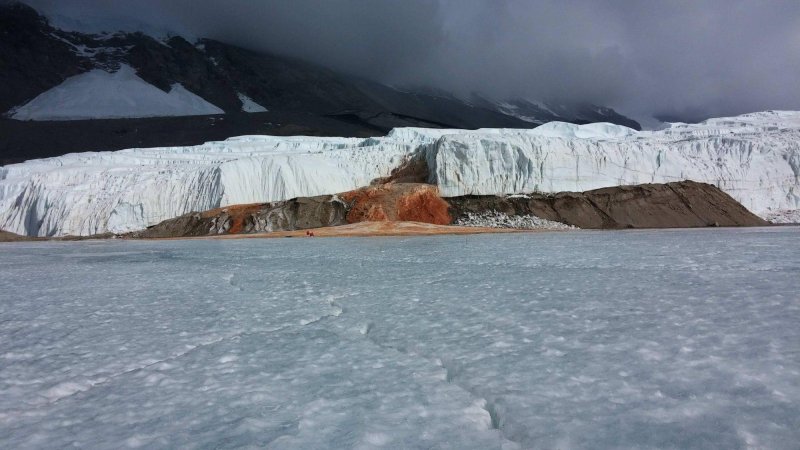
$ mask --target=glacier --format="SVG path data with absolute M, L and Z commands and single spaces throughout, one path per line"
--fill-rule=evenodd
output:
M 398 128 L 383 137 L 367 138 L 244 136 L 197 146 L 123 150 L 116 152 L 79 153 L 0 167 L 0 229 L 31 236 L 91 235 L 107 232 L 119 233 L 137 230 L 185 213 L 235 204 L 280 201 L 295 197 L 338 193 L 367 185 L 373 180 L 384 176 L 414 157 L 427 161 L 431 180 L 445 197 L 473 194 L 494 195 L 540 192 L 581 191 L 618 185 L 669 182 L 688 179 L 714 184 L 755 213 L 768 218 L 793 218 L 800 209 L 800 112 L 772 111 L 708 120 L 698 124 L 675 123 L 660 131 L 641 131 L 606 123 L 580 125 L 552 122 L 531 130 L 504 129 L 448 130 Z
M 582 126 L 560 123 L 549 123 L 530 131 L 508 131 L 491 138 L 479 135 L 447 135 L 437 143 L 437 151 L 429 154 L 429 166 L 435 168 L 435 177 L 443 196 L 540 192 L 583 191 L 610 186 L 690 180 L 714 184 L 757 214 L 764 215 L 800 208 L 800 112 L 765 112 L 739 116 L 734 118 L 712 119 L 700 124 L 673 124 L 665 130 L 639 132 L 612 124 L 593 124 Z

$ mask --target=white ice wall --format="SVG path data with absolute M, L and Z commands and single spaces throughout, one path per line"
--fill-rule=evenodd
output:
M 670 182 L 689 179 L 716 185 L 758 214 L 770 215 L 777 211 L 800 209 L 800 114 L 783 112 L 753 114 L 732 119 L 717 119 L 698 125 L 675 124 L 670 129 L 654 132 L 626 133 L 618 127 L 608 125 L 606 132 L 586 132 L 585 127 L 593 127 L 598 131 L 600 124 L 581 126 L 565 124 L 548 124 L 534 130 L 508 132 L 501 135 L 460 134 L 444 136 L 439 142 L 435 153 L 429 155 L 429 165 L 435 168 L 436 180 L 444 196 L 540 192 L 582 191 L 615 185 Z
M 199 146 L 125 150 L 116 152 L 74 154 L 0 167 L 0 229 L 33 236 L 82 235 L 136 230 L 185 213 L 234 204 L 276 201 L 301 196 L 329 194 L 355 189 L 389 173 L 416 152 L 426 158 L 443 195 L 579 191 L 616 185 L 674 181 L 688 179 L 716 184 L 759 215 L 792 217 L 800 207 L 800 112 L 767 112 L 707 121 L 696 125 L 677 124 L 657 132 L 640 132 L 610 124 L 574 125 L 554 122 L 532 130 L 456 130 L 396 129 L 383 138 L 354 139 L 340 138 L 245 136 Z
M 125 150 L 117 152 L 83 153 L 32 161 L 0 168 L 0 229 L 33 236 L 88 235 L 110 231 L 119 233 L 136 230 L 185 213 L 234 204 L 275 201 L 301 196 L 319 195 L 349 190 L 368 184 L 373 179 L 386 175 L 414 150 L 414 146 L 390 142 L 384 145 L 381 138 L 366 143 L 364 139 L 247 136 L 199 146 Z

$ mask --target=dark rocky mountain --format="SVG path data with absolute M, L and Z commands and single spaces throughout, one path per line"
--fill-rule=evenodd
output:
M 7 114 L 0 122 L 4 140 L 0 144 L 0 163 L 61 154 L 72 151 L 109 150 L 138 146 L 189 145 L 241 134 L 290 134 L 292 130 L 302 130 L 303 134 L 361 136 L 385 134 L 390 128 L 406 126 L 468 128 L 495 127 L 528 128 L 553 120 L 581 123 L 604 121 L 640 128 L 638 124 L 608 108 L 591 105 L 547 105 L 518 100 L 499 103 L 481 98 L 465 101 L 449 95 L 402 91 L 377 83 L 342 74 L 305 62 L 281 56 L 259 53 L 205 38 L 193 43 L 179 36 L 159 39 L 140 33 L 116 33 L 88 34 L 57 29 L 30 7 L 18 2 L 0 5 L 0 111 Z M 162 118 L 70 121 L 69 125 L 51 121 L 23 122 L 10 119 L 9 112 L 76 75 L 95 69 L 115 72 L 124 64 L 134 68 L 138 77 L 166 93 L 177 83 L 226 113 L 212 120 L 208 117 Z M 243 95 L 267 109 L 270 113 L 243 113 Z M 223 122 L 236 124 L 232 126 L 219 126 Z
M 35 10 L 21 4 L 0 5 L 0 80 L 0 111 L 4 112 L 59 84 L 69 77 L 76 75 L 91 69 L 91 62 L 78 56 L 70 45 L 52 35 L 55 31 Z
M 587 103 L 574 103 L 557 101 L 535 102 L 514 99 L 499 103 L 476 97 L 476 104 L 486 107 L 494 107 L 499 111 L 538 125 L 553 121 L 562 121 L 580 124 L 603 122 L 610 122 L 639 130 L 641 127 L 639 123 L 618 113 L 612 109 Z

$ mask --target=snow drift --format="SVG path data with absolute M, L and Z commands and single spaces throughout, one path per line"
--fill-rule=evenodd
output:
M 714 119 L 698 124 L 674 124 L 662 131 L 642 132 L 611 124 L 574 125 L 554 122 L 532 130 L 485 129 L 472 131 L 401 128 L 379 139 L 247 136 L 197 146 L 126 150 L 115 152 L 73 154 L 0 168 L 0 229 L 33 236 L 77 235 L 133 231 L 182 214 L 236 204 L 280 201 L 295 197 L 321 195 L 352 190 L 385 176 L 411 158 L 425 158 L 432 178 L 444 197 L 467 195 L 578 191 L 628 184 L 672 182 L 687 179 L 714 184 L 763 217 L 791 217 L 800 207 L 800 112 L 762 112 L 730 118 Z

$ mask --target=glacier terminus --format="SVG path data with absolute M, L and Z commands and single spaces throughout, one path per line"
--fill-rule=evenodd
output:
M 637 131 L 622 126 L 602 123 L 583 125 L 552 122 L 531 130 L 509 129 L 449 130 L 401 128 L 379 138 L 347 138 L 244 136 L 197 146 L 133 149 L 114 152 L 79 153 L 0 167 L 0 229 L 31 236 L 93 235 L 107 232 L 122 233 L 137 230 L 186 213 L 237 204 L 280 201 L 296 197 L 332 194 L 366 186 L 413 158 L 426 160 L 431 180 L 445 197 L 473 194 L 515 194 L 537 192 L 581 191 L 610 186 L 690 180 L 714 184 L 755 213 L 772 220 L 797 220 L 800 203 L 800 112 L 768 111 L 690 124 L 676 123 L 657 131 Z

